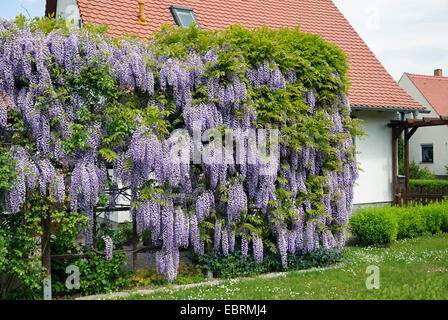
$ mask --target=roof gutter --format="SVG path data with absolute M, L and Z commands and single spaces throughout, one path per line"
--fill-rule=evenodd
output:
M 423 110 L 411 108 L 405 109 L 407 108 L 399 108 L 377 107 L 354 106 L 351 106 L 351 109 L 354 110 L 358 110 L 377 111 L 393 111 L 398 112 L 413 113 L 417 112 L 418 113 L 429 113 L 432 111 L 428 110 Z

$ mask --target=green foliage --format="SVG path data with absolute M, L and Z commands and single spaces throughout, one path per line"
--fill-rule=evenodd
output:
M 399 224 L 399 228 L 398 239 L 407 238 L 411 238 L 427 234 L 434 234 L 442 232 L 448 232 L 448 202 L 443 203 L 436 203 L 426 206 L 405 207 L 395 213 Z
M 402 207 L 385 207 L 359 210 L 350 220 L 351 231 L 359 243 L 364 246 L 373 245 L 385 245 L 397 239 L 411 238 L 427 234 L 434 234 L 442 232 L 448 232 L 448 202 L 435 203 L 425 206 L 420 205 L 416 206 Z
M 15 166 L 10 154 L 9 150 L 5 148 L 0 146 L 0 197 L 6 191 L 10 189 L 13 185 L 16 174 L 15 171 Z
M 21 28 L 28 26 L 34 31 L 38 30 L 43 32 L 47 34 L 54 30 L 60 30 L 67 34 L 69 34 L 73 29 L 75 23 L 73 20 L 69 21 L 62 16 L 56 19 L 52 16 L 38 17 L 28 18 L 21 14 L 16 17 L 14 21 L 17 26 Z M 105 25 L 96 25 L 89 23 L 83 25 L 83 28 L 87 29 L 91 32 L 100 34 L 104 34 L 110 29 Z
M 286 274 L 274 277 L 259 277 L 252 279 L 242 279 L 238 281 L 228 280 L 221 281 L 219 285 L 210 285 L 206 284 L 189 288 L 175 288 L 149 293 L 133 293 L 122 299 L 131 300 L 262 300 L 389 300 L 444 300 L 448 298 L 447 292 L 448 274 L 447 270 L 448 262 L 448 233 L 398 241 L 386 248 L 365 248 L 357 246 L 346 248 L 346 261 L 342 267 L 306 272 L 290 272 Z M 380 269 L 380 288 L 373 290 L 367 288 L 365 284 L 367 279 L 366 268 L 373 264 L 378 265 Z
M 347 132 L 339 134 L 330 134 L 328 129 L 333 124 L 324 118 L 336 108 L 343 108 L 336 93 L 343 93 L 349 90 L 347 55 L 340 49 L 317 36 L 301 32 L 298 27 L 293 30 L 260 28 L 249 30 L 237 25 L 220 32 L 201 31 L 196 28 L 175 28 L 166 26 L 152 39 L 156 56 L 186 57 L 191 51 L 206 52 L 212 48 L 229 48 L 219 51 L 217 68 L 208 68 L 207 73 L 224 75 L 234 73 L 241 77 L 250 65 L 255 66 L 273 59 L 284 73 L 292 69 L 298 71 L 296 84 L 288 84 L 287 89 L 273 92 L 268 88 L 258 88 L 248 87 L 248 99 L 244 107 L 257 110 L 260 126 L 280 127 L 282 141 L 298 152 L 305 143 L 330 155 L 324 165 L 324 170 L 341 169 L 341 163 L 336 158 L 337 150 L 334 146 L 350 135 L 361 135 L 358 122 L 350 118 L 348 107 L 343 116 L 343 125 Z M 105 161 L 110 163 L 117 159 L 116 147 L 122 145 L 125 138 L 129 138 L 139 124 L 135 120 L 140 119 L 144 125 L 157 128 L 158 134 L 167 136 L 174 128 L 182 126 L 183 118 L 181 111 L 175 108 L 171 93 L 154 95 L 154 104 L 163 104 L 163 111 L 153 105 L 148 104 L 150 97 L 137 91 L 120 89 L 111 73 L 105 57 L 98 57 L 88 66 L 84 66 L 74 74 L 68 72 L 49 59 L 51 78 L 65 81 L 52 81 L 54 92 L 46 92 L 47 97 L 37 97 L 41 103 L 35 107 L 44 109 L 49 107 L 51 98 L 63 103 L 75 94 L 89 102 L 79 108 L 76 122 L 71 125 L 70 137 L 61 143 L 68 155 L 93 148 L 87 142 L 92 133 L 90 129 L 93 123 L 106 121 L 105 130 L 102 134 L 102 148 L 98 153 Z M 3 263 L 11 265 L 25 263 L 16 267 L 14 273 L 31 288 L 39 288 L 41 279 L 39 268 L 33 268 L 28 256 L 39 259 L 31 253 L 39 246 L 34 235 L 40 233 L 39 224 L 42 213 L 50 212 L 48 199 L 40 199 L 36 204 L 25 206 L 25 215 L 19 216 L 14 231 L 18 230 L 24 234 L 11 241 L 12 235 L 0 236 L 1 249 L 0 272 Z M 86 294 L 112 290 L 115 285 L 125 286 L 127 282 L 125 275 L 119 266 L 123 259 L 122 255 L 115 255 L 112 261 L 106 263 L 102 257 L 95 255 L 87 259 L 75 261 L 81 270 L 81 293 Z M 61 228 L 52 244 L 52 254 L 79 253 L 75 245 L 75 238 L 85 221 L 63 210 L 52 212 L 54 220 Z M 265 245 L 275 254 L 275 247 L 269 237 L 272 232 L 265 216 L 256 210 L 251 210 L 242 216 L 240 230 L 254 231 L 262 236 Z M 67 34 L 80 31 L 70 29 L 64 19 L 37 18 L 30 21 L 21 15 L 16 20 L 17 25 L 46 33 L 59 29 Z M 312 177 L 305 183 L 311 192 L 308 196 L 317 208 L 313 215 L 323 211 L 321 200 L 326 185 L 324 177 Z M 18 132 L 13 135 L 13 143 L 32 147 L 32 142 L 26 132 L 26 126 L 12 110 L 8 115 L 14 118 L 12 126 Z M 290 218 L 295 215 L 288 191 L 279 188 L 276 195 L 281 203 L 274 212 L 282 218 Z M 66 294 L 64 285 L 66 260 L 54 264 L 55 279 L 54 286 L 57 294 Z M 0 189 L 9 187 L 12 178 L 9 161 L 6 155 L 0 161 Z M 302 117 L 309 111 L 303 95 L 309 90 L 315 92 L 319 109 L 314 117 Z M 207 101 L 206 86 L 197 88 L 193 95 L 194 106 Z M 207 220 L 201 227 L 203 238 L 210 242 L 209 234 L 214 224 Z M 93 37 L 102 36 L 106 29 L 102 27 L 85 26 Z M 16 244 L 18 248 L 13 263 L 5 259 Z M 148 57 L 148 68 L 158 61 Z M 113 243 L 121 245 L 124 241 L 115 238 Z M 266 264 L 267 270 L 279 268 Z M 111 231 L 100 230 L 105 235 Z M 99 251 L 103 244 L 99 241 Z M 157 72 L 154 76 L 157 84 Z
M 66 266 L 73 264 L 79 267 L 80 275 L 80 289 L 76 290 L 68 291 L 65 285 L 65 278 L 69 275 L 67 275 L 59 281 L 54 281 L 53 286 L 53 290 L 58 294 L 69 294 L 71 295 L 79 293 L 83 295 L 88 295 L 98 293 L 105 293 L 129 286 L 128 272 L 123 270 L 122 266 L 126 261 L 126 257 L 124 254 L 114 253 L 112 260 L 108 261 L 102 256 L 92 253 L 90 257 L 69 262 Z
M 43 216 L 48 213 L 50 217 L 53 227 L 53 239 L 51 245 L 58 239 L 59 244 L 63 243 L 59 249 L 63 251 L 75 245 L 74 241 L 77 235 L 86 222 L 87 218 L 82 213 L 71 213 L 67 211 L 65 207 L 55 209 L 51 209 L 47 199 L 42 199 L 39 194 L 32 194 L 28 202 L 24 205 L 23 212 L 15 215 L 0 215 L 0 274 L 4 273 L 7 283 L 0 286 L 1 297 L 18 298 L 33 297 L 37 291 L 41 288 L 41 283 L 43 279 L 43 273 L 40 264 L 40 256 L 38 253 L 41 246 L 40 236 L 42 235 L 41 220 Z M 8 283 L 20 283 L 18 290 L 11 291 Z M 54 246 L 52 252 L 54 255 Z
M 398 218 L 398 230 L 397 239 L 410 238 L 420 236 L 424 234 L 426 230 L 426 223 L 425 218 L 421 211 L 417 210 L 406 210 L 401 213 Z
M 203 256 L 200 260 L 202 265 L 208 270 L 212 272 L 215 277 L 224 278 L 247 277 L 269 272 L 286 271 L 301 270 L 316 267 L 327 267 L 336 263 L 344 261 L 345 257 L 345 250 L 336 249 L 317 249 L 310 252 L 301 252 L 299 251 L 295 254 L 288 253 L 288 266 L 283 268 L 279 254 L 271 251 L 265 252 L 263 261 L 258 264 L 254 261 L 253 255 L 251 253 L 244 257 L 239 251 L 232 252 L 226 257 L 220 252 L 213 251 Z
M 11 293 L 10 284 L 19 282 L 30 289 L 39 289 L 41 285 L 42 276 L 39 265 L 40 261 L 40 256 L 36 254 L 35 250 L 39 243 L 38 239 L 36 238 L 35 233 L 39 228 L 27 222 L 30 215 L 23 216 L 17 215 L 2 215 L 0 218 L 0 274 L 5 274 L 5 282 L 0 285 L 0 298 L 5 299 Z
M 134 287 L 147 287 L 165 285 L 169 283 L 163 275 L 159 275 L 154 268 L 142 268 L 137 270 L 130 278 L 130 285 Z M 178 275 L 176 279 L 171 283 L 176 284 L 186 284 L 202 282 L 206 279 L 199 265 L 188 264 L 181 261 L 179 264 Z
M 429 187 L 433 188 L 444 187 L 448 187 L 448 180 L 435 180 L 437 179 L 429 180 L 411 179 L 409 184 L 410 184 L 411 187 Z
M 70 296 L 76 294 L 88 295 L 91 294 L 109 292 L 122 288 L 127 287 L 130 283 L 128 278 L 131 273 L 124 270 L 123 266 L 127 261 L 125 254 L 119 253 L 114 253 L 112 261 L 107 261 L 104 256 L 98 254 L 90 251 L 87 248 L 76 243 L 76 238 L 80 231 L 80 226 L 69 228 L 74 221 L 79 220 L 82 222 L 82 227 L 86 225 L 87 218 L 82 214 L 74 213 L 73 222 L 67 221 L 60 226 L 67 229 L 59 234 L 51 243 L 52 254 L 86 254 L 88 257 L 81 259 L 54 259 L 52 265 L 52 271 L 53 293 L 56 296 Z M 101 224 L 98 230 L 97 239 L 101 239 L 102 234 L 110 236 L 114 244 L 114 250 L 121 250 L 125 241 L 129 237 L 128 230 L 115 232 L 111 230 L 106 224 Z M 68 290 L 65 285 L 65 281 L 69 275 L 64 272 L 69 265 L 75 265 L 79 267 L 80 273 L 80 288 L 77 290 Z M 101 252 L 105 250 L 105 241 L 99 240 L 97 244 L 97 250 Z
M 396 239 L 398 231 L 398 225 L 396 220 L 390 212 L 389 208 L 376 208 L 374 209 L 363 209 L 356 213 L 350 220 L 350 227 L 351 231 L 354 236 L 362 246 L 379 245 L 384 245 L 388 244 Z
M 418 164 L 413 161 L 409 163 L 409 173 L 410 179 L 417 179 L 428 180 L 435 179 L 434 175 L 431 172 L 427 167 L 421 168 Z
M 7 300 L 40 300 L 42 295 L 41 290 L 28 288 L 29 287 L 22 287 L 15 289 L 8 293 L 6 297 Z

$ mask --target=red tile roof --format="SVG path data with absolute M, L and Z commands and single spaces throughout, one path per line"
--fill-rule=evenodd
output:
M 448 116 L 448 77 L 418 75 L 406 73 L 406 74 L 413 83 L 435 110 L 439 116 Z
M 207 30 L 219 30 L 238 23 L 248 28 L 266 25 L 271 28 L 292 27 L 299 25 L 303 31 L 321 35 L 324 39 L 337 45 L 350 55 L 350 69 L 349 74 L 352 86 L 350 93 L 351 106 L 377 108 L 410 109 L 425 109 L 409 96 L 397 83 L 386 70 L 350 24 L 344 17 L 331 0 L 279 0 L 273 1 L 251 0 L 144 0 L 148 26 L 143 26 L 138 23 L 138 0 L 77 0 L 83 22 L 91 22 L 97 24 L 105 23 L 113 29 L 110 33 L 116 36 L 126 33 L 132 33 L 144 38 L 149 38 L 154 30 L 158 30 L 162 23 L 175 24 L 169 8 L 173 5 L 192 7 L 202 29 Z

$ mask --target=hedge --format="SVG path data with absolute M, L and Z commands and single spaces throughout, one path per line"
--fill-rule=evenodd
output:
M 448 187 L 448 180 L 440 180 L 436 179 L 432 180 L 412 179 L 410 181 L 410 187 Z
M 443 232 L 448 232 L 448 201 L 441 203 L 434 203 L 427 206 L 420 205 L 412 207 L 393 207 L 371 208 L 363 209 L 357 212 L 350 220 L 350 229 L 353 235 L 359 244 L 363 246 L 381 246 L 386 245 L 398 239 L 411 238 L 428 234 L 433 234 Z

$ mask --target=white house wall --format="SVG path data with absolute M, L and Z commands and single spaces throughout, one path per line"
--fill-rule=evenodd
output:
M 368 135 L 361 138 L 356 138 L 355 143 L 358 154 L 357 157 L 360 168 L 359 178 L 355 187 L 354 194 L 354 205 L 370 205 L 391 203 L 393 199 L 392 196 L 392 144 L 391 129 L 386 125 L 397 116 L 397 112 L 353 111 L 352 114 L 362 121 L 362 129 Z
M 426 167 L 434 174 L 440 176 L 447 175 L 445 167 L 448 163 L 448 126 L 434 126 L 436 127 L 419 128 L 413 136 L 410 141 L 409 151 L 410 161 L 415 161 L 421 168 Z M 428 117 L 439 117 L 431 105 L 405 73 L 399 82 L 399 83 L 407 93 L 411 95 L 415 100 L 432 112 L 428 114 L 420 114 L 417 118 Z M 433 144 L 434 156 L 434 163 L 422 163 L 421 144 Z

